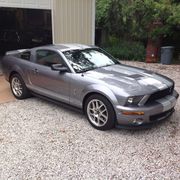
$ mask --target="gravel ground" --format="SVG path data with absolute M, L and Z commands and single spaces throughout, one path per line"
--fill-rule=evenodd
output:
M 147 130 L 142 130 L 134 131 L 113 129 L 113 130 L 104 132 L 93 129 L 82 114 L 43 100 L 36 98 L 32 98 L 25 100 L 2 104 L 0 106 L 0 180 L 10 179 L 14 180 L 29 179 L 37 180 L 48 179 L 130 179 L 158 179 L 171 179 L 175 180 L 180 179 L 180 127 L 179 123 L 180 115 L 180 101 L 178 101 L 175 112 L 169 120 L 157 126 Z M 131 64 L 140 67 L 148 68 L 161 73 L 167 75 L 176 81 L 176 88 L 180 94 L 180 83 L 179 79 L 180 73 L 180 65 L 174 66 L 175 65 L 168 66 L 156 64 L 149 64 L 133 62 L 123 62 L 126 64 Z

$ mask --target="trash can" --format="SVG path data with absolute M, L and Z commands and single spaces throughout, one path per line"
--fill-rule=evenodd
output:
M 172 46 L 163 46 L 165 47 L 161 47 L 161 64 L 168 64 L 166 65 L 171 64 L 171 62 L 172 60 L 174 47 Z

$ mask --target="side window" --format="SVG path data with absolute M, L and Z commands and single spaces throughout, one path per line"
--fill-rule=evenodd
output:
M 21 59 L 28 60 L 29 62 L 31 54 L 30 51 L 26 51 L 24 52 L 20 55 L 20 57 Z
M 62 59 L 61 59 L 60 55 L 53 51 L 49 50 L 37 50 L 36 53 L 36 63 L 42 65 L 49 66 L 49 67 L 53 64 L 64 64 Z

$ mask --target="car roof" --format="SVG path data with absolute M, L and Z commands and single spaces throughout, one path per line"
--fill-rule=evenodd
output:
M 78 50 L 91 48 L 95 48 L 96 46 L 87 45 L 79 44 L 70 44 L 66 43 L 68 44 L 52 44 L 39 47 L 35 48 L 38 49 L 47 48 L 52 50 L 54 49 L 62 51 L 62 52 L 72 50 Z

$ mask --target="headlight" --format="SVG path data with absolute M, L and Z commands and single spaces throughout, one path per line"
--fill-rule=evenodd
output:
M 131 96 L 133 97 L 128 97 L 126 104 L 127 106 L 130 105 L 138 105 L 138 104 L 142 99 L 144 96 Z

